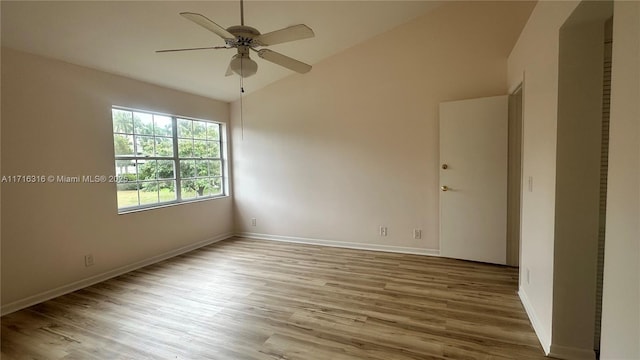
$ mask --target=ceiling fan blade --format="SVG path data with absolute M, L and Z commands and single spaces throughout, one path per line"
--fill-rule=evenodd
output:
M 262 49 L 258 51 L 259 57 L 276 64 L 282 66 L 299 73 L 306 73 L 311 70 L 312 66 L 299 61 L 271 50 L 267 49 Z
M 183 12 L 179 14 L 189 20 L 197 24 L 218 35 L 226 40 L 231 40 L 235 39 L 235 36 L 222 27 L 201 14 L 188 12 Z
M 229 49 L 229 47 L 221 46 L 216 46 L 212 47 L 207 47 L 189 48 L 173 49 L 157 50 L 154 52 L 158 53 L 175 52 L 186 51 L 199 50 L 218 49 Z
M 299 24 L 293 26 L 260 35 L 256 39 L 261 45 L 266 46 L 273 45 L 287 42 L 309 38 L 314 37 L 314 33 L 312 29 L 307 26 L 303 24 Z

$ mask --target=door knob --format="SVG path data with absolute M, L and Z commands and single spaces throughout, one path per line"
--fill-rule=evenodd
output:
M 449 190 L 448 186 L 441 186 L 441 190 L 444 191 L 448 191 Z
M 448 165 L 446 164 L 442 164 L 442 169 L 448 169 Z

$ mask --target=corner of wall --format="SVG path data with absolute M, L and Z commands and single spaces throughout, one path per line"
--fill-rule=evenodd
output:
M 540 342 L 547 354 L 551 352 L 551 342 L 553 318 L 554 236 L 556 165 L 556 152 L 555 141 L 557 133 L 558 31 L 562 25 L 579 3 L 578 1 L 554 2 L 541 0 L 536 6 L 508 58 L 508 86 L 514 88 L 523 81 L 523 145 L 522 160 L 523 178 L 531 180 L 531 188 L 522 192 L 521 253 L 520 266 L 526 273 L 531 273 L 531 281 L 521 282 L 519 295 Z
M 551 351 L 551 334 L 548 334 L 539 317 L 536 312 L 534 307 L 530 301 L 528 296 L 524 288 L 520 286 L 518 293 L 524 308 L 531 322 L 533 328 L 544 350 L 546 355 L 549 355 Z

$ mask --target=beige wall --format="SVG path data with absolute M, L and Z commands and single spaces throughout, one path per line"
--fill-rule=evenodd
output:
M 3 311 L 39 300 L 44 296 L 58 294 L 50 291 L 90 278 L 97 279 L 101 274 L 204 241 L 223 237 L 232 231 L 232 202 L 230 197 L 122 215 L 117 215 L 115 184 L 6 184 L 2 185 L 2 299 Z M 9 50 L 2 49 L 2 175 L 114 175 L 112 124 L 110 116 L 112 104 L 226 122 L 228 118 L 228 104 L 159 87 L 81 67 Z M 95 266 L 84 267 L 84 254 L 94 254 Z
M 2 242 L 2 217 L 1 210 L 2 206 L 0 205 L 0 282 L 2 278 L 2 268 L 1 264 L 2 254 L 1 246 Z M 1 139 L 1 131 L 2 127 L 1 122 L 2 117 L 0 112 L 0 176 L 2 172 L 2 166 L 1 165 L 2 163 L 1 158 L 2 160 Z M 0 85 L 1 83 L 2 76 L 1 71 L 2 48 L 0 45 Z M 0 110 L 1 108 L 2 90 L 2 86 L 0 86 Z M 1 195 L 2 187 L 0 183 L 0 204 L 2 203 Z M 1 282 L 0 285 L 0 300 L 1 302 L 2 293 Z
M 438 222 L 438 104 L 443 101 L 506 94 L 506 59 L 531 8 L 532 3 L 513 2 L 461 3 L 448 4 L 428 14 L 316 64 L 311 72 L 302 76 L 294 75 L 244 98 L 244 136 L 243 140 L 238 102 L 232 104 L 236 229 L 240 232 L 282 239 L 287 236 L 299 241 L 311 239 L 348 242 L 352 245 L 419 252 L 439 249 Z M 379 225 L 388 226 L 388 237 L 378 236 Z M 413 228 L 422 229 L 423 239 L 413 239 Z M 257 227 L 250 226 L 250 218 L 257 218 Z
M 640 359 L 640 163 L 640 2 L 627 2 L 621 1 L 614 4 L 614 28 L 611 115 L 607 218 L 601 350 L 601 359 L 606 360 L 631 359 Z

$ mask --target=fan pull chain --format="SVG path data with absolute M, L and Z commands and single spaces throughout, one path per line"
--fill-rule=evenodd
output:
M 241 123 L 241 140 L 244 140 L 244 131 L 243 112 L 243 93 L 244 95 L 243 79 L 244 79 L 242 75 L 243 73 L 243 59 L 241 59 L 240 63 L 241 67 L 240 82 L 240 103 Z

